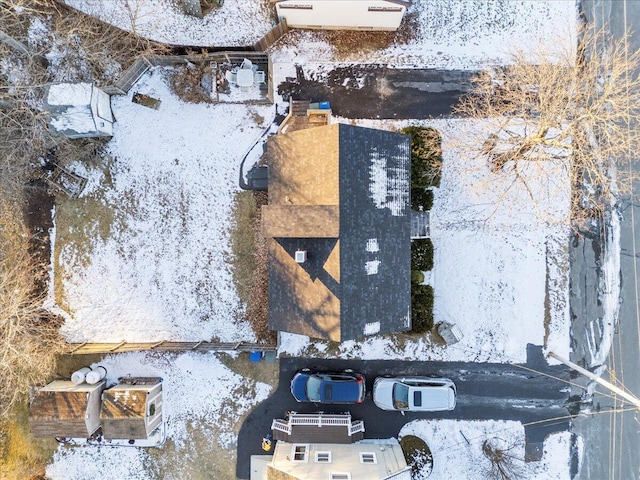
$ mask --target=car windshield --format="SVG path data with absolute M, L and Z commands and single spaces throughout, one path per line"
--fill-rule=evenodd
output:
M 318 377 L 310 376 L 307 381 L 306 388 L 307 398 L 311 401 L 320 401 L 320 390 L 322 382 Z
M 394 408 L 399 409 L 408 409 L 409 405 L 408 402 L 409 388 L 405 385 L 401 383 L 395 383 L 393 387 L 393 404 Z

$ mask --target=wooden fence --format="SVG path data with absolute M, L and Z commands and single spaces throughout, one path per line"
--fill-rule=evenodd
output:
M 209 352 L 229 352 L 234 351 L 239 352 L 244 351 L 275 352 L 278 346 L 243 342 L 230 343 L 194 342 L 173 342 L 163 341 L 152 343 L 131 343 L 123 341 L 119 343 L 90 343 L 70 344 L 67 353 L 71 355 L 92 354 L 104 354 L 143 351 L 186 352 L 186 351 Z
M 253 50 L 259 52 L 264 52 L 285 34 L 290 30 L 287 24 L 286 20 L 282 20 L 268 32 L 258 41 L 253 45 Z

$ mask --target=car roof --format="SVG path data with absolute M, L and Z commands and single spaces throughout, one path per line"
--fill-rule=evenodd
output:
M 341 402 L 350 402 L 358 400 L 361 395 L 361 387 L 356 380 L 361 374 L 350 372 L 307 372 L 300 371 L 292 378 L 292 392 L 296 398 L 303 399 L 308 399 L 306 385 L 310 377 L 314 377 L 320 381 L 320 401 L 340 403 Z M 336 377 L 345 379 L 342 381 Z
M 410 409 L 421 410 L 438 410 L 449 409 L 455 406 L 455 392 L 449 383 L 443 384 L 433 384 L 430 386 L 423 386 L 419 387 L 409 386 L 409 405 Z

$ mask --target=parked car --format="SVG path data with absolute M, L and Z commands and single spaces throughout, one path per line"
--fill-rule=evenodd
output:
M 366 393 L 365 384 L 365 377 L 361 374 L 348 370 L 341 372 L 312 372 L 308 369 L 303 369 L 295 374 L 291 382 L 291 392 L 296 401 L 301 402 L 324 403 L 363 403 Z
M 373 392 L 373 398 L 375 405 L 384 410 L 401 411 L 401 412 L 410 411 L 422 412 L 431 411 L 446 411 L 455 409 L 457 392 L 455 384 L 450 379 L 431 377 L 377 377 L 374 383 Z

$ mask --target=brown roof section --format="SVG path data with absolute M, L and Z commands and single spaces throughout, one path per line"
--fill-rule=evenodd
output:
M 100 416 L 105 439 L 145 439 L 156 427 L 162 423 L 162 379 L 158 377 L 126 377 L 119 379 L 120 383 L 104 392 L 102 398 L 102 407 Z M 150 403 L 154 403 L 154 414 L 150 412 Z
M 146 408 L 147 394 L 149 387 L 141 387 L 133 389 L 129 387 L 122 389 L 117 386 L 103 392 L 103 401 L 101 413 L 101 418 L 139 418 L 144 417 Z
M 262 232 L 265 238 L 273 237 L 290 238 L 337 238 L 339 234 L 339 209 L 337 205 L 319 205 L 315 206 L 307 205 L 267 205 L 262 208 Z
M 76 385 L 69 381 L 60 380 L 55 381 L 39 390 L 35 395 L 30 405 L 30 422 L 32 434 L 37 437 L 73 437 L 82 438 L 92 434 L 98 425 L 100 392 L 104 389 L 105 382 L 101 382 L 95 385 L 84 384 Z M 88 422 L 87 415 L 94 420 Z M 88 423 L 94 426 L 88 428 Z
M 277 135 L 268 140 L 269 168 L 269 205 L 312 205 L 335 206 L 339 205 L 339 155 L 338 132 L 339 124 L 297 131 L 286 135 Z
M 286 279 L 289 290 L 288 294 L 292 297 L 288 304 L 292 308 L 287 312 L 288 322 L 297 325 L 297 333 L 306 335 L 316 338 L 327 338 L 333 341 L 340 341 L 340 300 L 324 283 L 310 276 L 279 243 L 272 239 L 268 243 L 271 275 Z M 331 264 L 324 270 L 328 271 L 339 272 L 339 268 Z M 328 258 L 334 263 L 339 261 L 339 256 L 332 253 Z M 339 249 L 339 241 L 333 249 Z

